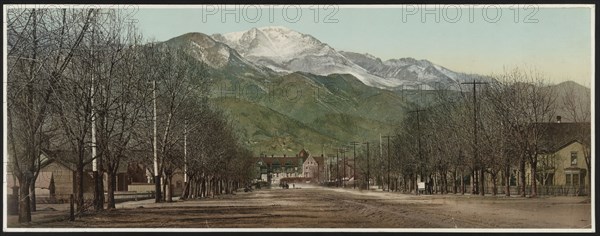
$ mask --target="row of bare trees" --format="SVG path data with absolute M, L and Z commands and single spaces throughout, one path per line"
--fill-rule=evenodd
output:
M 161 43 L 142 43 L 142 38 L 124 11 L 117 9 L 38 9 L 9 9 L 7 14 L 8 56 L 7 96 L 9 156 L 10 167 L 19 184 L 19 222 L 31 222 L 31 211 L 35 209 L 35 181 L 42 168 L 53 161 L 59 161 L 73 167 L 75 174 L 74 194 L 79 213 L 86 208 L 84 197 L 84 182 L 90 173 L 86 170 L 92 166 L 94 183 L 94 209 L 115 207 L 116 177 L 121 166 L 136 163 L 144 164 L 158 181 L 156 192 L 158 200 L 172 200 L 171 178 L 177 173 L 186 172 L 190 180 L 186 185 L 186 196 L 200 196 L 189 189 L 200 191 L 196 184 L 209 182 L 214 194 L 224 188 L 228 194 L 248 178 L 250 153 L 240 144 L 225 116 L 209 104 L 207 96 L 210 83 L 204 65 L 180 49 Z M 103 176 L 106 176 L 107 199 L 105 201 Z M 159 183 L 162 178 L 166 184 Z
M 547 83 L 543 75 L 532 70 L 514 68 L 503 73 L 478 79 L 474 90 L 472 83 L 453 88 L 438 88 L 428 104 L 414 104 L 391 137 L 390 148 L 391 160 L 387 160 L 387 144 L 383 142 L 383 149 L 370 151 L 370 172 L 372 178 L 379 176 L 375 181 L 383 188 L 399 191 L 408 191 L 417 193 L 417 182 L 425 182 L 430 186 L 435 183 L 436 187 L 434 191 L 460 193 L 468 193 L 484 195 L 486 191 L 495 195 L 500 192 L 499 187 L 503 185 L 505 195 L 510 196 L 511 177 L 518 173 L 518 195 L 525 196 L 527 191 L 526 186 L 530 185 L 529 195 L 533 197 L 537 196 L 537 185 L 539 181 L 536 174 L 530 174 L 527 181 L 526 173 L 538 173 L 539 161 L 548 139 L 546 132 L 549 126 L 544 124 L 555 122 L 556 116 L 560 114 L 570 121 L 582 123 L 581 137 L 577 137 L 584 147 L 584 159 L 587 165 L 591 158 L 590 153 L 591 147 L 589 128 L 589 123 L 590 105 L 589 94 L 580 94 L 569 88 L 564 91 Z M 367 173 L 367 166 L 363 157 L 359 168 L 362 173 Z M 391 178 L 387 179 L 388 164 L 390 166 Z M 360 156 L 366 155 L 362 149 Z M 465 186 L 468 180 L 471 186 Z

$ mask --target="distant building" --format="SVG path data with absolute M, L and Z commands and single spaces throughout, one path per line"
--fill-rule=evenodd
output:
M 302 166 L 303 173 L 303 177 L 308 178 L 309 178 L 314 182 L 319 183 L 325 180 L 326 178 L 324 157 L 320 156 L 317 157 L 309 156 L 304 162 Z
M 590 133 L 591 127 L 590 123 L 544 123 L 540 124 L 543 131 L 543 137 L 541 140 L 541 152 L 538 158 L 536 178 L 538 186 L 541 186 L 538 192 L 545 191 L 554 194 L 574 195 L 587 194 L 586 187 L 589 192 L 589 171 L 585 159 L 585 152 L 589 155 L 593 155 L 590 151 Z M 526 170 L 527 180 L 527 185 L 531 185 L 531 173 L 529 165 Z
M 290 157 L 285 155 L 281 156 L 264 156 L 256 157 L 255 159 L 257 174 L 256 179 L 262 181 L 269 182 L 275 185 L 279 184 L 279 183 L 282 178 L 297 177 L 303 177 L 302 167 L 304 162 L 308 159 L 310 155 L 306 150 L 303 149 L 295 156 Z
M 44 162 L 49 161 L 47 165 L 42 167 L 35 182 L 35 188 L 36 200 L 39 202 L 49 201 L 51 199 L 58 201 L 68 201 L 71 194 L 73 194 L 75 187 L 76 169 L 74 164 L 60 161 L 56 158 L 49 158 L 47 153 L 41 153 L 41 159 Z M 91 169 L 84 169 L 83 182 L 84 198 L 92 198 L 93 194 L 93 181 L 91 173 Z M 20 186 L 17 179 L 9 169 L 7 172 L 7 188 L 9 189 Z M 56 152 L 49 155 L 59 155 L 61 156 L 70 155 L 70 152 Z M 89 171 L 89 174 L 84 173 Z M 53 188 L 52 192 L 49 190 Z
M 75 153 L 68 151 L 43 152 L 41 158 L 43 162 L 48 161 L 48 164 L 42 167 L 36 180 L 35 187 L 36 200 L 39 202 L 54 201 L 63 202 L 68 201 L 71 194 L 75 193 L 76 167 L 74 163 L 63 161 L 64 160 L 75 160 Z M 150 191 L 154 191 L 155 185 L 147 182 L 147 171 L 148 167 L 138 163 L 132 162 L 128 163 L 122 163 L 117 170 L 115 192 L 131 191 L 144 192 Z M 94 183 L 91 163 L 84 167 L 83 184 L 84 199 L 92 199 L 94 192 Z M 183 173 L 178 168 L 172 178 L 172 189 L 174 195 L 180 195 L 183 189 Z M 9 168 L 7 171 L 7 189 L 10 190 L 19 185 L 18 181 Z M 108 189 L 108 180 L 106 172 L 103 177 L 103 184 L 105 193 Z M 139 155 L 135 153 L 128 153 L 128 155 Z M 11 190 L 8 194 L 12 194 Z

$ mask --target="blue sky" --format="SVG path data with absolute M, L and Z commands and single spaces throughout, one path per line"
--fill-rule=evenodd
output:
M 393 58 L 412 57 L 418 59 L 426 59 L 455 71 L 486 74 L 503 72 L 503 68 L 517 66 L 535 69 L 544 73 L 552 83 L 571 80 L 591 87 L 592 53 L 592 8 L 584 6 L 564 8 L 540 6 L 527 6 L 491 5 L 486 7 L 465 5 L 458 6 L 397 6 L 393 8 L 387 6 L 363 8 L 359 6 L 320 7 L 310 6 L 261 6 L 259 11 L 256 6 L 242 5 L 235 6 L 210 5 L 169 8 L 157 6 L 150 8 L 141 7 L 133 17 L 138 20 L 140 29 L 146 38 L 162 41 L 189 32 L 200 32 L 208 34 L 249 30 L 253 27 L 272 26 L 284 26 L 303 33 L 307 33 L 338 50 L 372 54 L 384 60 Z

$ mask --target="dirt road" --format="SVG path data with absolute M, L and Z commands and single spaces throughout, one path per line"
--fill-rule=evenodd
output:
M 112 228 L 129 227 L 139 228 L 152 227 L 185 228 L 535 228 L 591 228 L 591 206 L 585 197 L 550 197 L 533 199 L 510 197 L 443 195 L 424 195 L 418 196 L 395 193 L 358 191 L 349 189 L 315 188 L 305 186 L 300 189 L 284 189 L 258 190 L 248 193 L 240 192 L 235 195 L 229 195 L 215 198 L 155 204 L 151 200 L 119 204 L 118 209 L 79 218 L 74 222 L 62 221 L 31 225 L 28 227 L 108 227 Z

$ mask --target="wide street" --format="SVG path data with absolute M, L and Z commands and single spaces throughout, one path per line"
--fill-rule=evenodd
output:
M 591 210 L 589 201 L 584 197 L 542 197 L 535 199 L 512 197 L 507 197 L 444 195 L 413 195 L 375 191 L 368 192 L 349 189 L 338 189 L 296 185 L 296 189 L 263 189 L 250 192 L 239 192 L 234 195 L 225 195 L 213 198 L 155 204 L 152 199 L 117 204 L 117 209 L 96 214 L 91 214 L 77 218 L 75 222 L 60 220 L 44 222 L 46 208 L 54 209 L 48 217 L 66 216 L 67 211 L 64 205 L 39 205 L 41 210 L 35 213 L 33 223 L 22 227 L 102 227 L 119 228 L 124 227 L 143 228 L 147 227 L 186 228 L 573 228 L 590 228 Z M 9 219 L 9 227 L 20 227 L 14 220 Z

